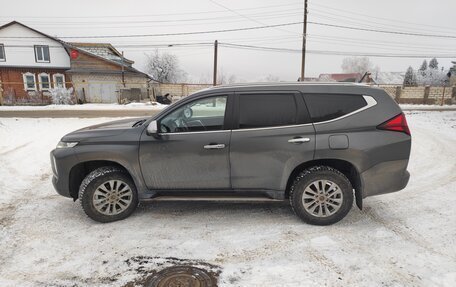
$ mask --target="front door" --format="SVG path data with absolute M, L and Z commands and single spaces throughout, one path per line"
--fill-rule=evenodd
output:
M 139 157 L 143 176 L 148 188 L 157 190 L 176 189 L 230 189 L 229 147 L 231 132 L 226 116 L 231 112 L 230 106 L 231 96 L 227 95 L 216 95 L 196 99 L 189 102 L 185 102 L 167 114 L 158 119 L 159 136 L 155 137 L 149 136 L 144 132 L 141 138 Z
M 235 107 L 237 123 L 232 133 L 230 150 L 232 189 L 258 189 L 276 191 L 284 191 L 289 177 L 294 168 L 300 164 L 313 159 L 315 144 L 315 132 L 302 97 L 299 93 L 278 91 L 274 92 L 266 92 L 244 93 L 236 95 Z

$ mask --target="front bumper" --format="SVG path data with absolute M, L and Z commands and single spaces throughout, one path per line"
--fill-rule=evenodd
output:
M 69 184 L 69 177 L 71 169 L 77 161 L 76 157 L 72 148 L 64 148 L 62 149 L 55 149 L 51 151 L 50 156 L 53 174 L 52 181 L 54 187 L 58 194 L 67 197 L 72 197 L 70 193 Z
M 371 196 L 389 193 L 401 190 L 407 186 L 411 174 L 407 170 L 408 160 L 397 160 L 395 161 L 391 161 L 383 162 L 361 173 L 361 179 L 363 186 L 363 198 Z
M 54 175 L 52 178 L 52 182 L 54 187 L 58 194 L 59 194 L 65 197 L 71 197 L 69 190 L 69 186 L 68 182 L 62 180 L 58 180 L 60 179 Z

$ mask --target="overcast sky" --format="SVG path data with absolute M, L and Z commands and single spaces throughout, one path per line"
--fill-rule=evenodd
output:
M 289 0 L 225 0 L 161 1 L 139 0 L 122 1 L 110 0 L 93 0 L 61 1 L 41 0 L 37 1 L 3 1 L 0 11 L 0 25 L 15 19 L 52 36 L 60 37 L 81 36 L 157 34 L 231 29 L 297 22 L 302 21 L 303 1 Z M 314 22 L 386 31 L 392 31 L 436 35 L 451 35 L 455 37 L 451 38 L 425 37 L 361 31 L 324 26 L 313 23 L 308 25 L 308 51 L 318 51 L 416 55 L 456 55 L 456 1 L 450 0 L 419 1 L 415 0 L 362 0 L 309 0 L 309 21 Z M 127 58 L 134 60 L 136 68 L 144 70 L 146 54 L 156 49 L 152 45 L 163 44 L 196 43 L 211 43 L 216 39 L 223 43 L 283 48 L 294 50 L 301 49 L 302 24 L 283 27 L 232 32 L 176 36 L 86 39 L 63 39 L 67 41 L 108 42 L 124 51 Z M 234 75 L 239 79 L 251 81 L 264 79 L 268 74 L 283 80 L 296 80 L 300 73 L 301 54 L 293 52 L 278 52 L 238 49 L 219 46 L 219 67 L 225 75 Z M 211 79 L 213 60 L 213 47 L 209 44 L 183 47 L 162 47 L 158 50 L 176 54 L 182 67 L 188 74 L 191 81 Z M 310 53 L 307 55 L 306 76 L 317 76 L 321 73 L 340 73 L 343 55 L 322 55 Z M 423 58 L 387 58 L 370 56 L 371 60 L 383 71 L 404 71 L 410 65 L 417 69 Z M 439 58 L 439 64 L 448 69 L 452 59 Z

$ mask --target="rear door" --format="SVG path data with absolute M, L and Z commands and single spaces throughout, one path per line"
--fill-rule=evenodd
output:
M 233 189 L 242 189 L 285 190 L 288 178 L 295 167 L 299 164 L 313 159 L 315 143 L 315 132 L 302 97 L 298 92 L 288 91 L 260 91 L 235 94 L 235 121 L 232 133 L 230 147 L 231 181 Z

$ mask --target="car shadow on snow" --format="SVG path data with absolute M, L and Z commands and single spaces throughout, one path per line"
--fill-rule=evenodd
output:
M 217 221 L 230 222 L 237 222 L 266 223 L 270 222 L 287 224 L 288 222 L 293 224 L 300 223 L 304 224 L 294 213 L 288 201 L 278 202 L 255 202 L 215 201 L 154 201 L 141 203 L 133 216 L 137 218 L 149 217 L 155 220 L 170 218 L 178 219 L 182 221 L 194 222 L 195 218 L 204 222 L 213 222 Z M 349 214 L 341 221 L 335 225 L 341 226 L 358 222 L 363 221 L 368 218 L 354 205 Z
M 160 221 L 165 223 L 177 219 L 182 223 L 194 224 L 196 222 L 209 223 L 207 222 L 225 224 L 230 223 L 235 224 L 241 222 L 255 224 L 266 224 L 270 223 L 279 224 L 301 224 L 306 225 L 294 213 L 288 201 L 279 201 L 275 202 L 261 201 L 258 202 L 254 201 L 245 202 L 235 201 L 194 201 L 178 200 L 176 201 L 152 201 L 140 203 L 136 211 L 128 218 L 117 223 L 135 221 L 145 223 L 158 224 Z M 95 223 L 86 216 L 82 210 L 79 201 L 71 202 L 65 200 L 65 202 L 55 203 L 56 212 L 61 220 L 68 220 L 70 216 L 74 220 L 80 222 Z M 365 211 L 361 211 L 354 205 L 348 215 L 342 220 L 334 225 L 341 227 L 347 225 L 372 223 L 368 215 L 366 216 Z

